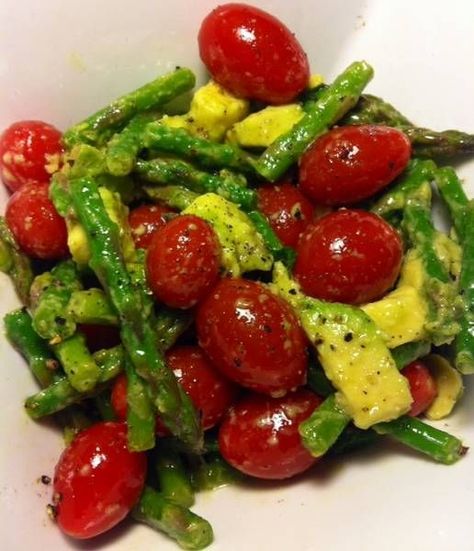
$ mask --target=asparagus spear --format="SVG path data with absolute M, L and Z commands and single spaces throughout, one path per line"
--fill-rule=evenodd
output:
M 70 128 L 62 137 L 66 147 L 71 148 L 78 143 L 88 143 L 92 145 L 103 145 L 111 136 L 117 128 L 126 123 L 133 117 L 142 112 L 160 107 L 180 95 L 192 89 L 195 84 L 195 76 L 189 69 L 179 68 L 171 73 L 161 76 L 130 93 L 121 97 L 81 122 Z
M 290 131 L 273 142 L 256 162 L 255 167 L 258 173 L 269 181 L 275 181 L 282 176 L 285 172 L 304 152 L 311 142 L 333 125 L 350 109 L 356 104 L 363 89 L 371 79 L 373 75 L 373 69 L 365 62 L 355 62 L 348 67 L 333 83 L 324 90 L 317 101 L 313 103 L 304 116 Z
M 191 401 L 178 384 L 172 372 L 166 365 L 158 349 L 154 333 L 152 316 L 147 314 L 147 298 L 142 289 L 133 286 L 121 254 L 118 227 L 110 220 L 98 191 L 97 185 L 90 177 L 70 181 L 71 198 L 75 212 L 87 235 L 91 251 L 90 265 L 100 280 L 121 320 L 121 334 L 123 345 L 139 375 L 149 381 L 154 397 L 154 402 L 162 419 L 171 432 L 187 443 L 190 448 L 199 451 L 202 445 L 202 430 L 195 410 Z
M 172 128 L 164 125 L 159 121 L 148 125 L 143 135 L 143 144 L 145 148 L 183 157 L 205 168 L 228 168 L 240 172 L 254 174 L 255 172 L 252 166 L 252 158 L 249 154 L 230 144 L 214 142 L 192 135 L 183 128 Z
M 39 337 L 33 328 L 31 317 L 24 307 L 9 313 L 4 317 L 4 321 L 7 337 L 13 345 L 24 357 L 27 361 L 32 372 L 42 387 L 50 385 L 53 381 L 56 371 L 58 367 L 58 363 L 50 351 L 45 341 Z
M 460 319 L 460 330 L 455 338 L 454 345 L 455 365 L 461 373 L 469 374 L 474 373 L 474 250 L 474 203 L 469 201 L 455 172 L 452 168 L 446 167 L 439 170 L 437 180 L 437 184 L 441 194 L 448 207 L 463 250 L 461 269 L 459 280 L 459 292 L 462 298 L 462 311 Z
M 78 290 L 82 288 L 74 262 L 68 260 L 58 263 L 51 271 L 51 283 L 43 288 L 37 299 L 32 303 L 33 319 L 33 325 L 35 330 L 42 338 L 50 340 L 51 343 L 57 343 L 73 335 L 76 329 L 76 325 L 72 318 L 67 314 L 66 307 L 73 291 Z
M 192 484 L 196 491 L 209 491 L 235 482 L 242 479 L 242 474 L 227 463 L 218 452 L 208 453 L 203 456 L 196 457 L 196 460 L 191 470 Z
M 420 341 L 410 342 L 392 349 L 391 352 L 393 358 L 399 370 L 403 369 L 407 365 L 417 359 L 429 354 L 431 347 L 431 343 L 427 341 Z
M 347 114 L 342 120 L 340 124 L 347 125 L 374 124 L 383 124 L 398 127 L 402 126 L 407 127 L 413 126 L 411 122 L 394 107 L 391 104 L 376 96 L 368 94 L 363 94 L 357 103 Z
M 204 548 L 212 543 L 213 539 L 213 533 L 211 525 L 204 519 L 195 514 L 188 509 L 166 498 L 148 486 L 146 486 L 138 503 L 132 511 L 132 515 L 135 520 L 145 523 L 155 529 L 163 532 L 177 541 L 178 545 L 184 549 L 196 550 Z
M 156 115 L 152 113 L 142 113 L 132 118 L 122 131 L 114 135 L 107 145 L 106 158 L 106 163 L 108 171 L 115 176 L 126 176 L 133 170 L 137 156 L 143 146 L 143 140 L 144 132 L 150 122 L 156 118 Z
M 26 255 L 22 253 L 13 235 L 9 229 L 3 216 L 0 216 L 0 270 L 10 276 L 18 296 L 23 304 L 29 305 L 29 292 L 33 279 L 33 273 L 30 260 Z
M 161 440 L 153 455 L 154 468 L 157 475 L 160 491 L 164 498 L 184 507 L 191 507 L 194 503 L 194 492 L 181 457 L 171 441 L 167 440 Z
M 111 398 L 110 389 L 106 388 L 100 393 L 94 397 L 94 404 L 100 416 L 103 421 L 113 421 L 117 420 L 116 415 L 111 402 Z
M 198 170 L 192 165 L 184 161 L 176 159 L 154 159 L 150 161 L 138 160 L 136 166 L 136 173 L 145 180 L 159 185 L 181 185 L 195 192 L 200 193 L 214 192 L 241 206 L 245 210 L 251 210 L 256 204 L 256 191 L 242 187 L 242 180 L 228 173 L 222 174 L 212 174 Z
M 184 187 L 176 185 L 169 185 L 167 186 L 144 186 L 144 190 L 148 197 L 153 200 L 165 204 L 170 207 L 181 211 L 187 208 L 198 196 L 198 194 Z
M 118 325 L 119 322 L 118 317 L 102 289 L 94 288 L 90 288 L 92 289 L 75 291 L 72 293 L 67 306 L 67 313 L 76 323 L 85 324 L 112 325 Z

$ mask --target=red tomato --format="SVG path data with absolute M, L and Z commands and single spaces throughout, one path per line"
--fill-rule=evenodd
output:
M 424 412 L 433 402 L 437 395 L 437 390 L 435 382 L 427 366 L 421 361 L 418 360 L 411 363 L 400 371 L 408 380 L 413 401 L 409 415 L 413 416 L 417 416 Z
M 284 479 L 297 475 L 307 469 L 317 461 L 303 446 L 298 430 L 299 425 L 321 404 L 322 399 L 308 390 L 300 388 L 297 392 L 289 393 L 281 398 L 273 398 L 256 394 L 249 394 L 230 409 L 221 424 L 219 432 L 219 448 L 225 460 L 237 469 L 250 476 L 267 479 Z
M 294 275 L 305 293 L 313 297 L 331 301 L 353 304 L 361 304 L 378 298 L 390 289 L 396 281 L 400 269 L 403 251 L 401 239 L 396 231 L 379 216 L 365 211 L 343 209 L 320 218 L 309 227 L 301 237 L 297 251 L 297 257 L 294 269 Z
M 28 121 L 20 121 L 13 124 L 4 131 L 0 137 L 0 174 L 3 182 L 11 191 L 15 191 L 27 183 L 40 183 L 49 181 L 50 175 L 46 168 L 49 165 L 58 165 L 63 150 L 61 143 L 62 132 L 44 122 L 32 120 Z
M 240 279 L 226 279 L 219 282 L 213 290 L 198 307 L 196 325 L 199 342 L 217 369 L 221 370 L 227 377 L 245 387 L 264 393 L 281 394 L 304 383 L 306 379 L 307 357 L 305 348 L 307 343 L 306 338 L 291 307 L 281 299 L 273 294 L 261 283 Z
M 118 327 L 113 326 L 85 324 L 78 324 L 78 330 L 83 333 L 86 339 L 86 343 L 89 350 L 93 352 L 103 349 L 111 348 L 120 344 L 121 344 L 120 331 Z
M 345 205 L 354 203 L 371 196 L 389 184 L 407 167 L 411 154 L 411 145 L 405 134 L 395 128 L 373 125 L 363 125 L 359 126 L 347 126 L 334 129 L 318 138 L 301 158 L 299 174 L 299 184 L 303 192 L 315 202 L 330 205 Z
M 215 368 L 199 346 L 176 346 L 168 351 L 166 357 L 168 364 L 185 391 L 190 397 L 201 416 L 201 421 L 204 431 L 215 426 L 233 402 L 237 394 L 237 389 L 233 383 L 226 378 Z
M 111 394 L 111 404 L 116 416 L 120 420 L 126 420 L 127 416 L 127 376 L 123 373 L 117 377 L 114 381 Z
M 272 228 L 285 246 L 296 247 L 300 236 L 308 224 L 312 221 L 314 208 L 307 198 L 293 185 L 287 181 L 279 184 L 270 184 L 259 187 L 258 192 L 258 205 L 260 210 L 266 215 Z
M 212 227 L 204 220 L 193 215 L 182 215 L 176 217 L 159 230 L 153 238 L 148 250 L 146 266 L 149 285 L 157 299 L 169 306 L 177 308 L 188 308 L 194 305 L 206 295 L 218 278 L 220 246 Z
M 65 450 L 61 456 L 55 470 L 53 503 L 57 506 L 57 522 L 62 531 L 72 537 L 80 539 L 90 538 L 109 530 L 125 517 L 138 500 L 144 485 L 146 472 L 146 454 L 130 452 L 127 447 L 127 428 L 125 423 L 102 422 L 82 431 Z
M 214 80 L 233 93 L 238 96 L 274 104 L 281 104 L 290 102 L 307 87 L 309 76 L 309 67 L 306 55 L 296 38 L 283 23 L 263 10 L 244 4 L 230 3 L 215 8 L 202 22 L 198 37 L 200 56 Z
M 148 248 L 155 233 L 169 221 L 169 215 L 175 212 L 167 206 L 156 204 L 144 204 L 130 211 L 128 219 L 134 241 L 137 248 Z
M 22 250 L 31 257 L 50 260 L 63 258 L 68 255 L 67 236 L 65 221 L 57 212 L 48 195 L 49 183 L 29 183 L 24 185 L 11 196 L 7 204 L 5 215 L 6 222 Z

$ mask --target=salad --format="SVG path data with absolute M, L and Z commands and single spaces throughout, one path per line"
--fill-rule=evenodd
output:
M 0 224 L 0 268 L 10 275 L 24 307 L 5 316 L 6 336 L 25 357 L 42 390 L 26 399 L 25 410 L 34 420 L 53 415 L 64 428 L 67 447 L 57 462 L 49 511 L 61 530 L 73 538 L 91 538 L 112 528 L 129 515 L 171 536 L 184 548 L 201 549 L 212 542 L 211 524 L 191 511 L 195 492 L 247 476 L 266 479 L 288 479 L 312 467 L 322 457 L 372 445 L 384 434 L 446 465 L 458 461 L 467 450 L 461 440 L 417 418 L 442 419 L 450 414 L 463 391 L 462 375 L 474 372 L 472 324 L 472 207 L 453 168 L 444 165 L 448 158 L 473 151 L 474 138 L 459 131 L 436 132 L 415 126 L 390 104 L 363 91 L 373 76 L 372 66 L 362 61 L 351 64 L 331 84 L 312 74 L 300 43 L 282 23 L 258 8 L 230 3 L 211 12 L 202 23 L 198 39 L 200 55 L 213 80 L 196 90 L 186 112 L 172 115 L 166 105 L 195 87 L 194 73 L 182 67 L 117 100 L 63 133 L 40 121 L 19 121 L 4 131 L 0 139 L 0 169 L 3 182 L 12 193 Z M 449 234 L 437 230 L 431 217 L 433 184 L 449 210 L 453 226 Z

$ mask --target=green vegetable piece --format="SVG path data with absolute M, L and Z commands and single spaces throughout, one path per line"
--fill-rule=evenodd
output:
M 256 162 L 255 167 L 258 173 L 268 181 L 275 181 L 281 177 L 291 165 L 295 163 L 313 141 L 320 135 L 325 132 L 341 118 L 356 104 L 362 91 L 373 76 L 373 69 L 364 61 L 353 63 L 329 86 L 322 92 L 318 100 L 308 107 L 304 117 L 293 126 L 291 130 L 273 142 Z
M 155 470 L 159 484 L 160 491 L 164 498 L 184 507 L 191 507 L 194 503 L 194 492 L 188 475 L 181 457 L 178 451 L 173 445 L 172 441 L 166 440 L 160 440 L 160 443 L 153 455 L 153 461 Z
M 115 176 L 126 176 L 133 170 L 137 156 L 142 148 L 146 129 L 149 123 L 156 119 L 156 114 L 150 113 L 143 113 L 132 118 L 122 131 L 114 135 L 107 145 L 106 156 L 106 163 L 108 171 Z
M 310 453 L 315 457 L 319 457 L 325 454 L 336 441 L 350 421 L 350 417 L 343 410 L 338 407 L 335 395 L 331 394 L 319 407 L 317 407 L 309 417 L 299 425 L 299 432 L 303 444 Z
M 142 289 L 133 285 L 125 264 L 120 246 L 118 226 L 110 219 L 99 193 L 97 184 L 89 177 L 70 181 L 71 197 L 75 212 L 87 235 L 91 253 L 89 264 L 99 279 L 121 320 L 121 335 L 123 344 L 138 374 L 149 382 L 154 398 L 154 403 L 162 419 L 169 429 L 192 449 L 198 452 L 202 446 L 202 430 L 195 410 L 190 399 L 179 386 L 172 372 L 166 365 L 163 358 L 156 345 L 152 315 L 148 307 L 150 300 Z
M 244 210 L 252 210 L 257 202 L 256 192 L 243 186 L 242 178 L 228 172 L 217 174 L 213 174 L 199 170 L 189 163 L 176 159 L 164 159 L 158 158 L 150 161 L 138 160 L 136 166 L 136 173 L 146 181 L 161 185 L 180 185 L 198 193 L 215 193 L 237 204 Z
M 308 386 L 318 395 L 325 398 L 332 394 L 335 390 L 329 379 L 327 377 L 318 361 L 310 361 L 308 366 L 307 381 Z
M 92 390 L 101 378 L 101 371 L 87 348 L 85 338 L 82 333 L 77 333 L 72 336 L 55 344 L 52 345 L 52 349 L 59 360 L 73 388 L 80 392 L 87 392 Z
M 157 345 L 161 351 L 165 351 L 173 346 L 181 334 L 183 334 L 191 325 L 193 321 L 192 315 L 189 311 L 181 310 L 177 310 L 165 307 L 161 307 L 157 314 L 155 321 L 155 329 L 157 337 Z
M 116 421 L 117 419 L 114 409 L 111 402 L 111 396 L 110 389 L 106 388 L 100 393 L 94 397 L 94 404 L 100 416 L 103 421 Z
M 413 126 L 411 122 L 395 108 L 391 104 L 376 96 L 368 94 L 362 94 L 358 102 L 347 114 L 340 123 L 347 125 L 374 124 L 382 124 L 397 127 L 408 127 Z
M 401 345 L 395 348 L 391 349 L 392 356 L 399 370 L 404 369 L 402 368 L 419 358 L 426 356 L 430 353 L 431 343 L 427 341 L 416 341 Z
M 206 455 L 197 457 L 192 467 L 191 473 L 192 485 L 196 491 L 210 491 L 242 480 L 242 473 L 238 471 L 228 464 L 218 452 L 208 453 Z
M 6 335 L 11 343 L 23 356 L 27 361 L 32 372 L 42 387 L 50 385 L 53 381 L 58 364 L 44 340 L 40 338 L 33 328 L 31 316 L 27 313 L 25 307 L 8 313 L 4 318 L 4 322 L 6 331 Z
M 436 461 L 447 465 L 452 464 L 459 460 L 467 451 L 459 439 L 445 432 L 431 426 L 414 417 L 404 416 L 390 422 L 377 424 L 373 428 L 378 434 L 387 435 L 404 444 L 418 451 L 427 455 Z
M 170 185 L 161 187 L 145 186 L 143 189 L 149 198 L 160 203 L 163 203 L 171 208 L 181 211 L 187 208 L 200 195 L 184 187 L 176 185 Z
M 213 533 L 211 525 L 204 519 L 195 514 L 188 509 L 173 502 L 151 488 L 152 487 L 146 486 L 138 503 L 132 511 L 132 515 L 134 519 L 166 534 L 171 538 L 175 539 L 179 546 L 184 549 L 193 550 L 203 549 L 212 543 L 213 539 Z
M 232 145 L 217 143 L 191 134 L 183 128 L 171 128 L 157 121 L 148 125 L 143 136 L 143 144 L 147 149 L 183 157 L 205 168 L 211 169 L 228 168 L 239 172 L 255 174 L 252 164 L 253 159 L 249 154 Z
M 62 137 L 66 147 L 71 148 L 78 143 L 86 143 L 92 145 L 103 145 L 119 127 L 125 124 L 138 114 L 148 110 L 158 108 L 180 95 L 192 89 L 195 84 L 195 76 L 189 69 L 180 68 L 170 73 L 159 77 L 153 81 L 118 99 L 81 122 L 70 128 Z
M 33 325 L 35 330 L 42 338 L 50 340 L 52 344 L 57 343 L 72 336 L 76 329 L 76 324 L 72 318 L 67 314 L 67 305 L 73 292 L 82 288 L 75 263 L 68 260 L 58 263 L 51 271 L 52 280 L 50 284 L 44 288 L 36 303 L 32 305 L 33 309 Z
M 89 288 L 91 289 L 74 291 L 71 296 L 67 306 L 67 313 L 76 323 L 83 324 L 114 325 L 118 325 L 118 318 L 116 313 L 112 307 L 103 290 L 96 288 Z
M 29 291 L 34 277 L 30 260 L 21 250 L 14 237 L 7 225 L 3 216 L 0 216 L 0 270 L 10 276 L 17 294 L 21 301 L 25 305 L 29 305 Z

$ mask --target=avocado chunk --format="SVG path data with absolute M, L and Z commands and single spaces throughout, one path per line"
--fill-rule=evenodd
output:
M 446 358 L 436 354 L 431 354 L 422 360 L 426 363 L 433 378 L 437 389 L 437 396 L 430 406 L 425 412 L 426 417 L 431 420 L 439 420 L 449 416 L 457 402 L 461 398 L 464 389 L 461 374 L 454 368 L 450 364 Z
M 182 214 L 193 214 L 207 221 L 213 227 L 221 246 L 221 260 L 224 270 L 233 277 L 237 277 L 246 272 L 257 270 L 269 271 L 273 263 L 273 258 L 265 246 L 262 237 L 256 230 L 250 218 L 233 203 L 214 193 L 208 193 L 198 197 L 184 210 Z
M 277 261 L 274 268 L 272 290 L 291 304 L 297 313 L 303 328 L 318 354 L 319 360 L 326 375 L 336 389 L 336 399 L 338 404 L 353 420 L 357 427 L 366 429 L 377 423 L 395 419 L 409 411 L 412 399 L 407 380 L 400 374 L 381 333 L 369 316 L 359 308 L 337 303 L 330 303 L 308 297 L 301 292 L 298 284 L 291 279 L 283 265 Z

